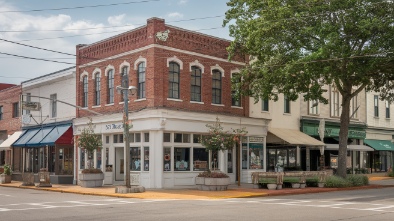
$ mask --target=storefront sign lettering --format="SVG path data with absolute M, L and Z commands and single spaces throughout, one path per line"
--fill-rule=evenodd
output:
M 117 124 L 106 124 L 105 126 L 105 130 L 118 130 L 123 129 L 123 124 L 121 123 Z

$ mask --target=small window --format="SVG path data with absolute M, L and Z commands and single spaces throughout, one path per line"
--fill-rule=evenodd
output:
M 268 97 L 267 99 L 263 99 L 262 102 L 262 111 L 268 112 L 269 110 L 269 102 Z
M 174 160 L 175 166 L 174 170 L 177 171 L 190 171 L 190 148 L 174 148 Z
M 110 104 L 114 103 L 114 74 L 113 70 L 109 70 L 107 74 L 107 103 Z
M 138 99 L 145 98 L 145 71 L 146 67 L 145 66 L 145 62 L 141 62 L 138 66 Z
M 135 135 L 134 137 L 135 134 L 134 133 L 130 133 L 129 136 L 129 143 L 134 143 L 135 139 Z
M 113 136 L 113 143 L 118 143 L 118 135 L 116 134 L 114 135 Z
M 209 153 L 204 149 L 206 148 L 193 148 L 193 170 L 196 171 L 204 171 L 208 169 L 208 161 Z
M 51 118 L 53 118 L 57 117 L 57 94 L 51 94 L 50 97 L 50 108 Z
M 171 148 L 169 147 L 165 147 L 163 152 L 164 154 L 164 162 L 163 160 L 164 165 L 163 170 L 166 171 L 171 171 L 171 158 L 172 160 L 171 153 Z
M 120 79 L 121 85 L 122 87 L 126 88 L 129 86 L 127 85 L 128 79 L 128 66 L 123 66 L 121 69 Z M 121 95 L 120 101 L 123 102 L 124 102 L 124 95 L 125 91 L 122 90 Z
M 131 147 L 130 150 L 130 163 L 131 161 L 130 168 L 131 166 L 130 170 L 133 171 L 141 171 L 141 148 L 139 147 Z
M 379 97 L 378 95 L 374 95 L 374 117 L 379 117 L 379 106 L 378 108 L 379 101 Z
M 193 143 L 201 143 L 201 134 L 193 134 Z
M 15 118 L 19 117 L 19 102 L 15 102 L 17 103 L 13 103 L 13 108 L 12 117 Z
M 163 136 L 163 142 L 171 142 L 171 133 L 164 133 Z
M 141 142 L 141 133 L 135 133 L 135 141 L 136 143 Z
M 193 66 L 191 68 L 191 101 L 201 102 L 201 70 L 199 67 Z
M 80 169 L 85 169 L 85 150 L 81 148 L 80 149 Z
M 290 113 L 290 101 L 287 95 L 285 95 L 284 98 L 284 113 Z
M 89 77 L 85 76 L 84 75 L 82 83 L 83 85 L 82 84 L 83 89 L 82 102 L 82 107 L 87 107 L 88 105 L 88 78 Z
M 213 70 L 212 73 L 212 103 L 215 104 L 221 104 L 222 83 L 222 73 L 218 70 Z
M 144 147 L 144 165 L 143 163 L 144 167 L 144 171 L 149 171 L 149 147 Z
M 308 111 L 310 115 L 318 115 L 318 108 L 319 104 L 318 100 L 312 100 L 310 101 L 309 102 L 309 106 Z
M 180 67 L 177 63 L 173 62 L 170 62 L 169 65 L 169 84 L 168 97 L 171 98 L 179 99 L 180 97 L 180 90 L 179 86 L 180 82 Z
M 106 137 L 106 142 L 108 145 L 109 142 L 109 138 L 111 137 L 107 136 Z
M 123 143 L 124 141 L 124 139 L 122 138 L 124 138 L 123 135 L 124 134 L 119 134 L 119 143 Z
M 174 135 L 174 142 L 177 143 L 190 143 L 190 134 L 186 134 L 176 133 Z
M 175 133 L 174 136 L 174 142 L 177 143 L 182 143 L 182 134 L 180 133 Z
M 100 73 L 96 73 L 95 76 L 95 106 L 100 105 L 101 101 L 101 80 Z
M 4 119 L 3 118 L 3 106 L 0 106 L 0 120 Z
M 149 142 L 149 133 L 144 133 L 144 142 Z
M 390 102 L 388 101 L 385 102 L 386 108 L 385 107 L 386 113 L 386 118 L 389 119 L 390 117 Z

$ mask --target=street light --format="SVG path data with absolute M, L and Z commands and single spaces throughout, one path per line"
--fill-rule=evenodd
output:
M 124 146 L 125 164 L 125 185 L 127 189 L 131 189 L 130 178 L 130 146 L 129 139 L 128 110 L 128 94 L 134 95 L 137 91 L 137 88 L 134 86 L 128 86 L 128 80 L 126 75 L 125 79 L 122 79 L 123 82 L 125 87 L 119 86 L 115 87 L 118 92 L 123 92 L 124 104 L 123 122 L 124 136 L 125 148 Z

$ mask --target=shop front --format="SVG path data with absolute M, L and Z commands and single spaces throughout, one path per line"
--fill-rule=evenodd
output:
M 218 116 L 225 130 L 243 127 L 248 131 L 248 136 L 242 139 L 242 144 L 231 149 L 217 153 L 207 152 L 204 146 L 200 143 L 201 137 L 208 133 L 206 125 L 215 123 L 218 115 L 165 110 L 158 110 L 145 110 L 135 113 L 130 113 L 132 127 L 129 131 L 130 155 L 130 176 L 132 185 L 141 185 L 147 188 L 178 188 L 194 186 L 196 176 L 201 172 L 210 169 L 217 169 L 228 174 L 233 184 L 237 181 L 244 182 L 251 182 L 250 173 L 257 170 L 264 171 L 264 151 L 266 131 L 266 121 L 242 117 L 224 116 Z M 125 170 L 125 157 L 122 114 L 111 114 L 111 115 L 92 117 L 92 121 L 95 126 L 94 133 L 102 135 L 103 148 L 90 157 L 95 161 L 95 167 L 101 168 L 105 174 L 104 184 L 113 185 L 119 185 L 124 184 Z M 89 157 L 82 149 L 76 147 L 78 151 L 76 169 L 80 171 L 84 168 Z M 74 135 L 78 136 L 87 125 L 88 119 L 80 118 L 74 120 L 75 129 Z M 77 173 L 74 180 L 78 180 Z
M 366 144 L 374 149 L 372 160 L 370 167 L 372 168 L 372 172 L 376 172 L 387 171 L 393 166 L 394 148 L 394 144 L 389 140 L 381 140 L 369 139 L 365 139 L 364 142 Z
M 325 121 L 324 128 L 324 137 L 325 149 L 320 149 L 306 148 L 306 154 L 309 158 L 306 163 L 306 169 L 311 171 L 315 170 L 328 169 L 336 170 L 337 166 L 339 143 L 339 136 L 340 126 L 339 122 Z M 369 163 L 373 149 L 370 148 L 362 143 L 366 136 L 366 127 L 364 123 L 357 124 L 351 123 L 349 126 L 347 153 L 347 164 L 348 173 L 356 173 L 359 171 L 367 172 L 369 169 Z M 301 130 L 305 133 L 313 137 L 318 138 L 320 137 L 319 132 L 319 126 L 320 120 L 302 119 L 301 122 Z M 322 153 L 325 158 L 320 158 Z
M 50 174 L 50 181 L 54 184 L 72 184 L 73 178 L 73 158 L 74 154 L 73 149 L 73 131 L 71 122 L 63 122 L 61 123 L 49 124 L 23 128 L 23 133 L 12 145 L 13 149 L 18 151 L 14 151 L 14 158 L 22 159 L 18 162 L 21 169 L 18 174 L 29 172 L 37 175 L 41 170 L 47 170 Z M 38 176 L 36 179 L 38 183 Z
M 11 165 L 13 164 L 12 159 L 12 149 L 11 145 L 19 138 L 22 133 L 22 131 L 18 131 L 16 132 L 15 132 L 11 135 L 5 140 L 0 144 L 0 167 L 3 167 L 5 163 L 6 164 Z

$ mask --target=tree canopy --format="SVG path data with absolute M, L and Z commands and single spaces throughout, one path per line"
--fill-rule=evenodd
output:
M 228 49 L 230 58 L 239 52 L 250 56 L 251 61 L 241 72 L 243 81 L 236 84 L 236 89 L 240 95 L 252 96 L 257 100 L 261 98 L 277 100 L 279 93 L 283 93 L 291 100 L 296 100 L 301 94 L 305 100 L 318 100 L 326 105 L 329 101 L 323 95 L 325 91 L 322 86 L 327 85 L 335 86 L 342 96 L 342 104 L 338 174 L 346 177 L 346 146 L 349 121 L 349 109 L 351 99 L 363 90 L 380 92 L 381 99 L 394 101 L 394 37 L 394 2 L 390 0 L 261 0 L 231 0 L 227 3 L 230 8 L 226 13 L 224 25 L 229 25 L 230 33 L 234 40 Z

